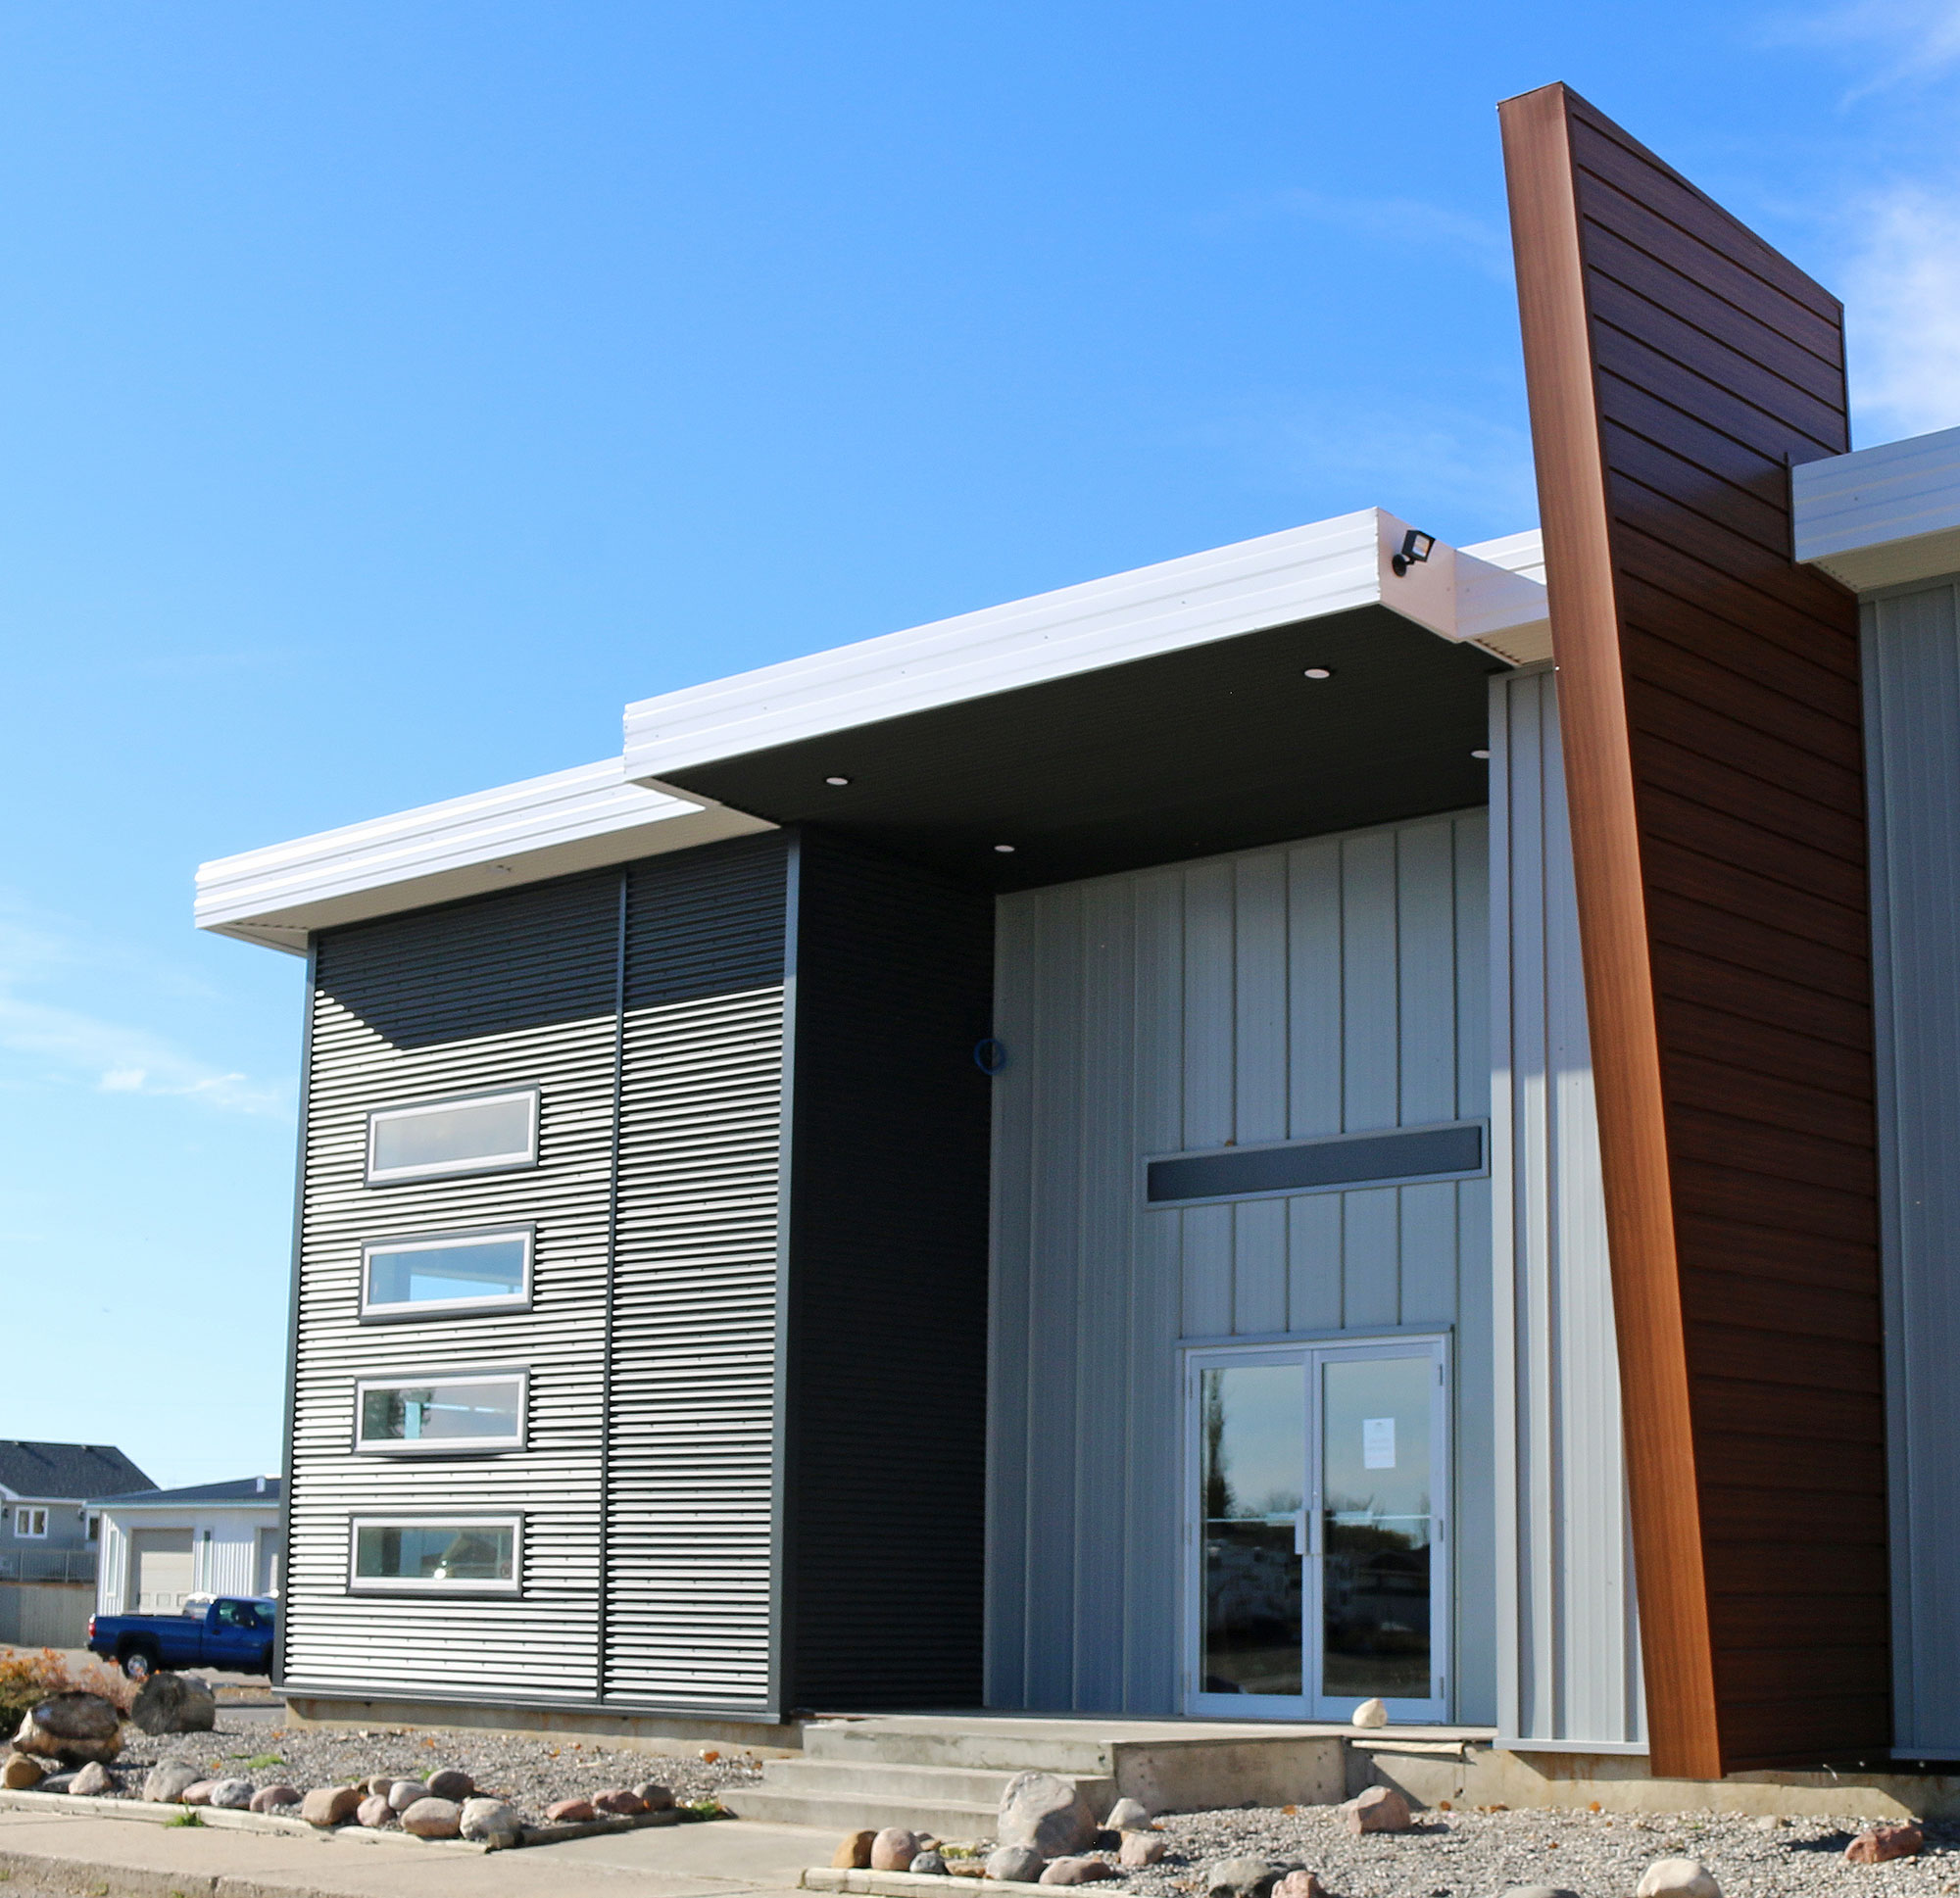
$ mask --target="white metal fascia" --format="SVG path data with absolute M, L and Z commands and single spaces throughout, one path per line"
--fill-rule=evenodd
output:
M 1864 591 L 1960 572 L 1960 428 L 1953 428 L 1798 465 L 1791 469 L 1793 559 L 1817 566 L 1853 589 Z
M 1516 664 L 1503 643 L 1512 630 L 1544 620 L 1544 588 L 1530 572 L 1436 544 L 1428 560 L 1397 576 L 1392 566 L 1408 525 L 1380 510 L 1371 509 L 895 633 L 640 702 L 626 707 L 624 754 L 627 777 L 653 786 L 706 763 L 1365 606 L 1384 605 L 1449 641 L 1470 640 Z
M 1458 596 L 1459 633 L 1517 666 L 1552 657 L 1550 627 L 1544 588 L 1544 561 L 1542 530 L 1536 528 L 1462 549 L 1458 567 L 1469 566 L 1468 576 L 1459 571 Z
M 303 954 L 311 931 L 772 828 L 764 820 L 627 782 L 616 757 L 209 862 L 198 869 L 195 919 L 200 928 Z

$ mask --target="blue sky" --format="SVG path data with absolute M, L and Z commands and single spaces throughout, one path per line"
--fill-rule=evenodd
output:
M 119 1441 L 161 1482 L 195 1482 L 277 1465 L 302 964 L 190 930 L 190 875 L 198 860 L 615 753 L 622 704 L 678 685 L 1374 503 L 1462 542 L 1535 521 L 1494 103 L 1554 77 L 1569 80 L 1847 298 L 1861 443 L 1960 422 L 1960 4 L 1862 7 L 1221 4 L 0 4 L 0 625 L 7 683 L 0 765 L 0 1435 Z

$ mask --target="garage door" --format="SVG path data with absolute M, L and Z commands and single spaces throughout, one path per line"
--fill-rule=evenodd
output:
M 180 1609 L 193 1588 L 193 1564 L 192 1532 L 188 1530 L 144 1529 L 133 1532 L 131 1538 L 131 1580 L 134 1596 L 133 1613 L 172 1613 Z

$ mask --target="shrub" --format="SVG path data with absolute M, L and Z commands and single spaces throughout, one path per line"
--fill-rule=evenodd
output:
M 113 1703 L 121 1714 L 127 1715 L 133 1696 L 133 1687 L 122 1675 L 92 1660 L 80 1667 L 73 1666 L 59 1651 L 49 1648 L 27 1653 L 6 1648 L 0 1650 L 0 1741 L 12 1735 L 32 1706 L 53 1694 L 65 1691 L 81 1691 L 99 1694 Z

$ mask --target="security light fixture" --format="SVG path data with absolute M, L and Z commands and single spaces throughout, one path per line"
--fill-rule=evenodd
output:
M 1435 537 L 1410 528 L 1405 534 L 1399 552 L 1393 557 L 1392 565 L 1394 571 L 1398 577 L 1405 576 L 1411 566 L 1428 561 L 1435 543 Z
M 994 846 L 994 851 L 999 853 L 1013 853 L 1016 848 L 1013 844 L 1001 843 Z
M 838 775 L 826 776 L 825 782 L 828 786 L 841 788 L 849 785 L 851 781 L 850 777 Z
M 1331 668 L 1320 666 L 1311 666 L 1304 669 L 1303 676 L 1311 680 L 1326 680 L 1333 676 Z

